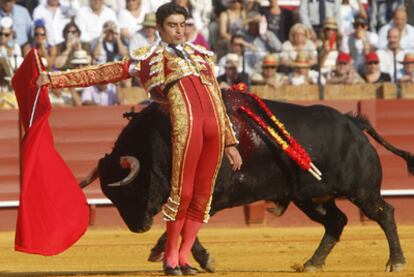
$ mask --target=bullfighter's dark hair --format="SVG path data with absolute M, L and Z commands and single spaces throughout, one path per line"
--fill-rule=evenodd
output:
M 168 16 L 176 14 L 180 14 L 184 16 L 186 20 L 187 19 L 189 15 L 187 11 L 184 7 L 178 5 L 172 2 L 168 2 L 168 3 L 162 5 L 157 9 L 156 14 L 156 23 L 162 26 L 165 20 Z

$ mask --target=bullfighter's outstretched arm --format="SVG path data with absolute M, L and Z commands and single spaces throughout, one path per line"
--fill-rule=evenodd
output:
M 83 68 L 57 72 L 51 72 L 47 73 L 50 83 L 50 87 L 55 89 L 59 88 L 63 88 L 84 87 L 102 84 L 118 82 L 119 81 L 130 78 L 129 69 L 131 62 L 129 59 L 125 59 L 125 60 L 117 62 L 111 62 L 99 65 L 88 66 Z

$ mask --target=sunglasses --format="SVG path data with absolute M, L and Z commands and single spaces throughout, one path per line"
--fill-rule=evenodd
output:
M 36 33 L 34 34 L 37 38 L 37 36 L 44 36 L 47 34 L 43 33 Z
M 365 28 L 366 25 L 365 24 L 357 23 L 359 24 L 355 24 L 355 28 L 356 28 L 360 27 Z
M 375 64 L 376 65 L 380 62 L 374 61 L 370 61 L 372 62 L 367 62 L 368 65 L 372 65 Z
M 11 35 L 11 33 L 8 33 L 0 32 L 0 36 L 10 37 Z

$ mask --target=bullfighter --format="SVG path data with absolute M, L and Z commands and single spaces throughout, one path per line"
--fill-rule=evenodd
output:
M 42 72 L 37 82 L 38 86 L 47 85 L 52 88 L 82 87 L 119 81 L 133 76 L 138 77 L 153 100 L 161 104 L 168 105 L 172 127 L 172 155 L 171 190 L 170 195 L 163 209 L 163 213 L 167 230 L 167 244 L 163 268 L 166 275 L 194 275 L 198 271 L 189 265 L 189 254 L 202 223 L 208 221 L 213 188 L 224 152 L 235 170 L 241 169 L 242 159 L 236 147 L 238 143 L 221 97 L 221 92 L 215 78 L 214 70 L 213 53 L 201 47 L 185 42 L 184 29 L 188 13 L 185 8 L 172 3 L 168 3 L 159 7 L 156 13 L 157 29 L 161 38 L 160 43 L 138 49 L 132 50 L 129 59 L 62 72 Z M 182 238 L 180 246 L 178 242 L 181 233 Z

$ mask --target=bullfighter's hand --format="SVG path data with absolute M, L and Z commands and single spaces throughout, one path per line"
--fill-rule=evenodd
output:
M 233 171 L 240 170 L 242 163 L 242 159 L 240 154 L 238 150 L 235 146 L 230 146 L 225 148 L 225 153 L 230 162 L 230 163 L 232 166 Z
M 39 74 L 39 75 L 36 81 L 36 83 L 38 87 L 46 85 L 49 85 L 50 84 L 50 80 L 48 75 L 47 72 L 43 71 Z

